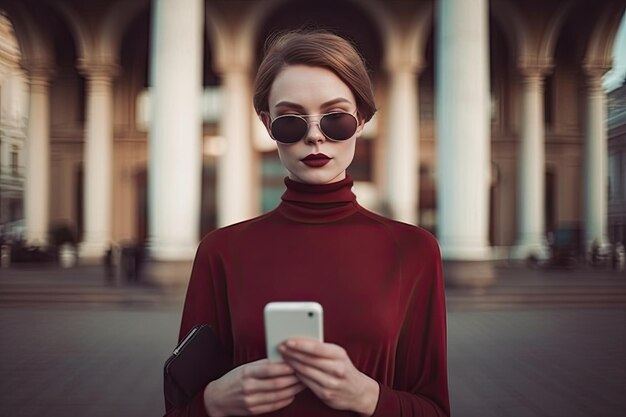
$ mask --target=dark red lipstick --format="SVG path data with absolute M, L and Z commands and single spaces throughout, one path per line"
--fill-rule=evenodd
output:
M 331 158 L 321 153 L 317 154 L 311 154 L 301 160 L 303 163 L 310 167 L 315 167 L 313 168 L 321 167 L 327 164 L 331 159 Z

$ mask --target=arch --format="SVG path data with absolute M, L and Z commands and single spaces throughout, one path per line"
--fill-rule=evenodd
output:
M 408 57 L 408 64 L 413 67 L 418 69 L 426 65 L 426 50 L 429 34 L 434 25 L 434 16 L 433 3 L 421 3 L 421 6 L 414 15 L 414 17 L 411 21 L 413 25 L 408 35 L 405 52 L 403 55 Z
M 583 64 L 589 66 L 595 66 L 610 69 L 612 60 L 612 50 L 615 39 L 621 20 L 624 15 L 625 5 L 616 3 L 612 3 L 610 6 L 605 8 L 593 27 L 584 58 Z
M 556 9 L 557 11 L 549 23 L 548 27 L 540 41 L 538 52 L 538 57 L 541 62 L 551 65 L 554 61 L 554 55 L 556 46 L 562 29 L 567 17 L 573 9 L 574 3 L 568 3 L 563 6 Z
M 100 51 L 99 57 L 117 62 L 121 52 L 123 37 L 127 30 L 127 28 L 140 13 L 150 6 L 150 0 L 138 0 L 134 2 L 119 2 L 114 5 L 105 16 L 100 33 L 98 46 Z M 216 57 L 214 61 L 214 67 L 220 67 L 221 63 L 225 62 L 224 55 L 227 48 L 225 38 L 226 28 L 223 19 L 214 6 L 207 2 L 205 5 L 205 25 L 207 38 Z
M 528 65 L 534 54 L 531 47 L 532 42 L 531 35 L 528 30 L 528 24 L 522 17 L 522 15 L 517 6 L 509 0 L 502 0 L 495 2 L 491 2 L 491 16 L 498 25 L 507 38 L 507 43 L 513 47 L 510 48 L 511 62 L 517 63 L 520 66 Z
M 207 1 L 205 4 L 205 21 L 206 35 L 210 45 L 213 56 L 213 70 L 218 73 L 223 71 L 228 66 L 228 58 L 227 53 L 229 45 L 226 36 L 227 31 L 225 22 L 222 16 L 214 6 Z
M 137 0 L 135 1 L 124 1 L 115 3 L 111 9 L 105 15 L 101 28 L 100 35 L 96 38 L 97 46 L 100 51 L 100 57 L 111 60 L 115 63 L 120 55 L 122 39 L 127 27 L 141 11 L 149 7 L 150 0 Z
M 626 79 L 626 13 L 622 18 L 622 19 L 614 40 L 612 69 L 607 73 L 603 82 L 606 91 L 609 92 L 621 87 Z
M 378 30 L 383 46 L 383 54 L 382 59 L 383 67 L 387 66 L 390 62 L 395 62 L 399 59 L 404 56 L 405 49 L 400 49 L 403 40 L 398 30 L 399 25 L 396 24 L 386 8 L 381 5 L 384 3 L 370 0 L 347 0 L 353 3 L 355 7 L 361 8 L 372 20 L 378 26 Z
M 50 43 L 51 37 L 44 35 L 40 29 L 44 26 L 36 23 L 31 15 L 27 13 L 23 5 L 19 3 L 10 3 L 3 7 L 14 27 L 15 33 L 22 55 L 22 66 L 28 69 L 29 66 L 51 66 L 53 62 L 53 58 L 52 47 Z
M 295 0 L 267 0 L 269 1 L 258 2 L 249 10 L 244 19 L 240 37 L 236 42 L 234 51 L 238 52 L 236 59 L 248 68 L 252 62 L 246 62 L 254 57 L 255 42 L 261 30 L 263 24 L 272 13 L 284 5 Z M 364 12 L 377 26 L 384 48 L 384 55 L 381 62 L 387 62 L 390 55 L 398 54 L 397 47 L 400 38 L 392 19 L 386 8 L 381 3 L 374 0 L 345 0 Z
M 88 31 L 76 12 L 67 4 L 63 2 L 56 2 L 52 3 L 66 23 L 74 39 L 77 50 L 78 61 L 85 61 L 92 57 L 97 50 L 95 46 L 94 38 L 90 36 Z

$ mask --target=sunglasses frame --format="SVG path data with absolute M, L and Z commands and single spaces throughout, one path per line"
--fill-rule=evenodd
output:
M 306 137 L 309 131 L 311 124 L 316 124 L 321 133 L 323 134 L 326 139 L 336 142 L 342 142 L 349 139 L 334 139 L 328 136 L 321 127 L 320 125 L 322 118 L 328 115 L 339 114 L 346 114 L 351 116 L 355 119 L 356 123 L 355 131 L 350 137 L 354 136 L 359 126 L 359 120 L 357 116 L 358 109 L 352 113 L 345 111 L 336 111 L 319 114 L 309 114 L 305 115 L 295 114 L 284 114 L 271 119 L 271 115 L 267 111 L 266 113 L 270 118 L 269 133 L 271 138 L 275 141 L 286 145 L 298 143 L 298 142 Z M 272 132 L 272 127 L 275 121 L 281 118 L 285 118 L 286 117 L 296 117 L 302 119 L 307 124 L 307 128 L 302 137 L 293 142 L 284 142 L 275 138 Z M 313 117 L 320 116 L 317 121 L 309 121 L 307 118 Z

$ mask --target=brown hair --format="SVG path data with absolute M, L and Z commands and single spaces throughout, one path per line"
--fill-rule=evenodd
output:
M 354 46 L 347 40 L 339 36 L 326 31 L 318 30 L 299 30 L 280 33 L 270 37 L 266 43 L 264 57 L 259 67 L 254 84 L 254 94 L 253 101 L 256 114 L 269 110 L 269 96 L 270 90 L 276 76 L 285 66 L 298 64 L 305 65 L 323 67 L 332 71 L 347 85 L 355 96 L 358 113 L 365 121 L 369 121 L 376 111 L 375 102 L 370 79 L 363 59 Z

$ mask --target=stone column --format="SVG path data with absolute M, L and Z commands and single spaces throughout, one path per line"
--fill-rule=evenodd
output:
M 30 77 L 30 92 L 29 103 L 30 107 L 25 147 L 26 165 L 24 193 L 25 239 L 28 244 L 39 245 L 44 245 L 48 244 L 50 178 L 50 145 L 49 82 L 52 72 L 48 66 L 42 65 L 30 65 L 26 67 Z
M 249 73 L 246 66 L 234 64 L 226 67 L 222 75 L 224 94 L 224 109 L 220 124 L 220 132 L 225 142 L 225 150 L 218 160 L 217 171 L 216 199 L 217 203 L 217 222 L 220 227 L 250 218 L 254 215 L 252 201 L 252 167 L 251 124 L 250 112 L 252 108 Z
M 514 254 L 515 258 L 524 259 L 531 255 L 544 258 L 548 255 L 547 244 L 545 236 L 545 168 L 544 115 L 543 78 L 547 67 L 526 67 L 521 69 L 521 102 L 520 133 L 518 153 L 518 238 Z
M 391 216 L 397 220 L 416 225 L 418 217 L 419 181 L 419 122 L 417 68 L 406 63 L 401 63 L 389 69 L 391 77 L 389 108 L 389 120 L 387 141 L 388 145 L 387 156 L 387 180 L 388 204 Z
M 204 0 L 154 0 L 153 5 L 151 58 L 151 116 L 149 150 L 148 191 L 149 228 L 148 247 L 151 259 L 161 261 L 188 261 L 193 259 L 199 239 L 202 171 L 202 125 L 201 102 L 202 87 Z
M 596 241 L 601 248 L 606 246 L 609 242 L 607 235 L 608 176 L 608 154 L 606 114 L 606 95 L 602 88 L 602 77 L 608 68 L 588 65 L 584 67 L 587 78 L 587 97 L 586 120 L 584 146 L 584 236 L 586 248 L 590 248 L 592 242 Z
M 490 259 L 490 249 L 488 245 L 490 162 L 490 152 L 488 0 L 442 0 L 437 3 L 436 46 L 437 71 L 436 80 L 437 166 L 437 232 L 443 256 L 447 262 L 446 279 L 461 285 L 479 286 L 492 282 L 493 274 L 490 264 L 483 261 Z
M 83 166 L 84 178 L 83 191 L 84 201 L 83 206 L 84 214 L 83 237 L 79 250 L 81 262 L 91 262 L 100 260 L 111 243 L 112 205 L 113 125 L 113 110 L 112 81 L 118 70 L 117 66 L 112 63 L 101 63 L 79 62 L 79 68 L 86 79 L 86 115 L 85 138 L 83 152 Z

